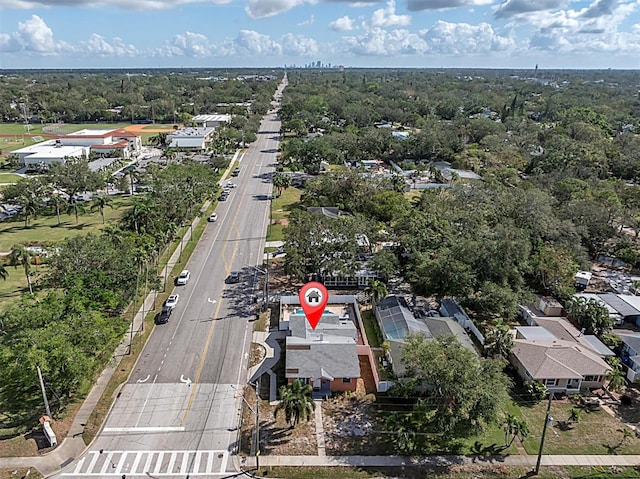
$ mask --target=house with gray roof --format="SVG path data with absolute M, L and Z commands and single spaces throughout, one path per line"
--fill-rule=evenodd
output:
M 399 377 L 403 377 L 405 370 L 401 360 L 405 339 L 410 335 L 419 334 L 428 339 L 446 336 L 454 336 L 465 348 L 476 352 L 473 343 L 462 326 L 452 317 L 436 317 L 418 318 L 412 313 L 403 297 L 391 295 L 376 304 L 374 312 L 382 333 L 384 341 L 388 343 L 390 347 L 389 359 L 394 373 Z
M 537 381 L 544 385 L 550 392 L 572 394 L 591 388 L 601 388 L 605 383 L 606 377 L 611 368 L 595 351 L 573 341 L 551 339 L 550 333 L 539 334 L 541 330 L 537 330 L 528 336 L 541 339 L 515 339 L 513 349 L 509 359 L 525 382 Z
M 315 329 L 311 327 L 301 307 L 297 296 L 281 297 L 281 322 L 285 322 L 289 333 L 285 340 L 285 376 L 289 384 L 298 379 L 304 384 L 313 385 L 314 396 L 325 397 L 334 392 L 355 391 L 360 374 L 360 361 L 358 355 L 358 342 L 359 334 L 355 322 L 357 318 L 350 317 L 355 312 L 351 299 L 356 306 L 355 298 L 350 296 L 330 296 L 327 305 Z

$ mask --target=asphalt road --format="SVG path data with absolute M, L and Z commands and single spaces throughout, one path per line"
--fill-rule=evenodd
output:
M 187 266 L 191 273 L 189 284 L 174 287 L 181 297 L 167 324 L 156 326 L 128 382 L 120 391 L 103 429 L 86 454 L 64 470 L 60 477 L 221 477 L 234 470 L 230 456 L 236 452 L 242 398 L 240 393 L 247 379 L 247 362 L 255 315 L 255 299 L 261 295 L 258 286 L 260 274 L 257 268 L 262 262 L 272 188 L 269 180 L 275 169 L 280 123 L 272 112 L 263 117 L 257 139 L 239 159 L 240 175 L 229 179 L 237 184 L 226 201 L 217 206 L 218 221 L 208 224 Z M 224 283 L 230 271 L 241 271 L 241 282 L 234 284 Z

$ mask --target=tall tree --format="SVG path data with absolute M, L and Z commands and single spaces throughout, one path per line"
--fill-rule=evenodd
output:
M 402 355 L 402 361 L 406 368 L 406 376 L 417 379 L 420 384 L 426 386 L 428 402 L 435 413 L 430 427 L 432 431 L 449 432 L 459 427 L 469 428 L 481 428 L 485 425 L 497 421 L 503 406 L 508 398 L 509 379 L 502 371 L 505 362 L 491 359 L 478 358 L 475 353 L 465 348 L 452 336 L 427 340 L 423 335 L 412 335 L 407 338 Z
M 311 413 L 315 410 L 315 404 L 312 398 L 312 387 L 309 385 L 303 385 L 298 378 L 292 384 L 282 386 L 279 390 L 280 396 L 280 402 L 276 407 L 274 411 L 275 418 L 280 411 L 284 411 L 286 421 L 290 424 L 290 427 L 294 427 L 302 420 L 308 421 L 311 417 Z
M 30 294 L 33 294 L 33 290 L 30 276 L 31 270 L 31 262 L 35 254 L 24 245 L 18 244 L 20 245 L 14 245 L 10 253 L 10 264 L 16 268 L 18 265 L 22 265 L 23 267 L 29 290 Z
M 278 190 L 278 196 L 281 195 L 284 190 L 288 188 L 291 184 L 291 177 L 281 172 L 278 172 L 274 174 L 272 182 L 274 187 Z
M 570 315 L 577 321 L 578 325 L 584 328 L 586 333 L 601 336 L 611 331 L 613 327 L 613 321 L 609 314 L 608 310 L 597 300 L 592 298 L 578 297 L 573 297 L 567 302 L 566 307 Z
M 102 223 L 105 224 L 105 208 L 109 207 L 113 208 L 113 203 L 112 198 L 107 195 L 100 194 L 93 197 L 91 207 L 92 210 L 99 209 L 102 219 Z
M 365 289 L 365 292 L 371 301 L 373 305 L 377 304 L 381 301 L 387 296 L 388 292 L 386 284 L 382 281 L 371 279 L 368 285 Z
M 514 338 L 508 326 L 501 322 L 497 322 L 489 328 L 488 328 L 484 336 L 485 340 L 484 346 L 487 356 L 492 357 L 500 357 L 507 358 L 513 347 L 514 342 Z

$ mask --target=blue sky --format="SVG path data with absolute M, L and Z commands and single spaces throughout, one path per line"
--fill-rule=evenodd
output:
M 397 0 L 375 1 L 327 0 L 0 0 L 0 68 L 116 68 L 139 67 L 275 67 L 320 61 L 324 64 L 365 67 L 469 67 L 514 68 L 592 68 L 640 69 L 640 0 Z

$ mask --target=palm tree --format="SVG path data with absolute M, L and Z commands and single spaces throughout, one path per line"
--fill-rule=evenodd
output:
M 10 256 L 10 264 L 16 268 L 20 264 L 22 264 L 24 269 L 25 274 L 30 293 L 33 294 L 33 291 L 30 277 L 31 267 L 31 259 L 35 256 L 33 252 L 25 247 L 24 245 L 14 245 L 11 251 Z
M 75 215 L 75 221 L 77 225 L 79 221 L 79 214 L 83 214 L 86 212 L 86 208 L 82 202 L 72 198 L 68 204 L 67 203 L 66 213 L 70 215 L 73 214 Z
M 284 411 L 286 420 L 292 429 L 303 419 L 307 421 L 311 418 L 311 414 L 315 409 L 315 403 L 312 398 L 312 387 L 308 384 L 303 386 L 298 378 L 291 384 L 282 386 L 279 391 L 281 398 L 280 402 L 274 410 L 274 417 L 276 417 L 280 411 Z
M 513 347 L 514 341 L 513 335 L 511 333 L 508 326 L 501 323 L 502 322 L 497 322 L 494 326 L 487 330 L 485 334 L 485 338 L 484 347 L 488 357 L 496 357 L 501 356 L 507 358 Z
M 65 198 L 57 194 L 52 194 L 49 199 L 49 203 L 55 207 L 57 218 L 58 226 L 61 222 L 60 214 L 61 210 L 67 206 L 67 202 Z
M 509 448 L 517 437 L 518 437 L 522 440 L 527 437 L 529 431 L 527 423 L 522 419 L 518 417 L 508 413 L 503 424 L 503 428 L 505 432 L 505 448 Z
M 102 219 L 102 223 L 105 224 L 105 216 L 104 211 L 107 206 L 112 208 L 114 207 L 112 203 L 112 198 L 106 195 L 95 195 L 92 200 L 91 210 L 99 209 Z
M 622 368 L 621 363 L 619 358 L 613 356 L 607 357 L 606 361 L 612 369 L 607 373 L 606 377 L 609 381 L 608 388 L 612 391 L 617 392 L 621 392 L 624 388 L 626 384 L 625 374 Z
M 272 181 L 274 186 L 277 190 L 279 195 L 281 195 L 283 190 L 287 189 L 291 184 L 291 177 L 281 172 L 278 172 L 274 174 Z
M 369 281 L 369 285 L 365 289 L 365 294 L 370 298 L 371 302 L 375 305 L 381 301 L 387 296 L 388 292 L 387 287 L 385 283 L 381 281 L 373 279 Z

